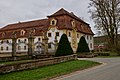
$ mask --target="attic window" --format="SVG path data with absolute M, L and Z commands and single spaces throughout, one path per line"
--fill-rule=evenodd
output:
M 5 36 L 5 32 L 3 32 L 2 34 L 3 38 Z
M 75 27 L 75 21 L 71 21 L 72 27 Z
M 21 34 L 19 35 L 23 36 L 25 33 L 25 31 L 23 30 L 21 30 Z
M 57 21 L 56 19 L 52 19 L 50 24 L 54 26 L 56 25 Z

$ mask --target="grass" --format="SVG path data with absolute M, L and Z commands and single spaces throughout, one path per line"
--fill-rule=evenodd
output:
M 43 67 L 30 70 L 26 70 L 22 71 L 9 73 L 5 74 L 1 74 L 0 76 L 0 80 L 43 80 L 53 77 L 59 76 L 65 74 L 70 73 L 77 70 L 80 70 L 95 66 L 101 64 L 99 63 L 90 61 L 82 60 L 73 60 L 75 61 L 71 61 L 58 64 L 54 65 L 47 66 Z

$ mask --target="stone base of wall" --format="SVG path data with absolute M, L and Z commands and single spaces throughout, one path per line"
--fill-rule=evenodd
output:
M 71 55 L 58 57 L 47 58 L 43 59 L 39 59 L 26 62 L 19 63 L 21 62 L 17 63 L 9 64 L 0 65 L 0 74 L 4 73 L 8 73 L 9 72 L 22 70 L 35 68 L 45 66 L 59 63 L 63 62 L 77 59 L 77 55 L 75 54 Z

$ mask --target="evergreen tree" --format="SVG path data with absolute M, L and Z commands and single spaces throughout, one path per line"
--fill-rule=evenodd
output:
M 58 47 L 56 51 L 55 56 L 64 56 L 73 54 L 73 51 L 69 42 L 66 34 L 63 34 L 61 37 L 60 41 L 59 42 Z
M 88 45 L 84 37 L 82 36 L 78 44 L 77 53 L 90 52 Z

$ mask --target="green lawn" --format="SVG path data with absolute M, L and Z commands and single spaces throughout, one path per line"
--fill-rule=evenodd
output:
M 58 76 L 72 72 L 78 70 L 80 70 L 95 66 L 101 64 L 99 63 L 90 61 L 82 60 L 73 60 L 75 61 L 71 61 L 58 64 L 44 67 L 34 69 L 30 70 L 26 70 L 22 71 L 9 73 L 5 74 L 1 74 L 0 76 L 0 80 L 43 80 L 53 77 Z

